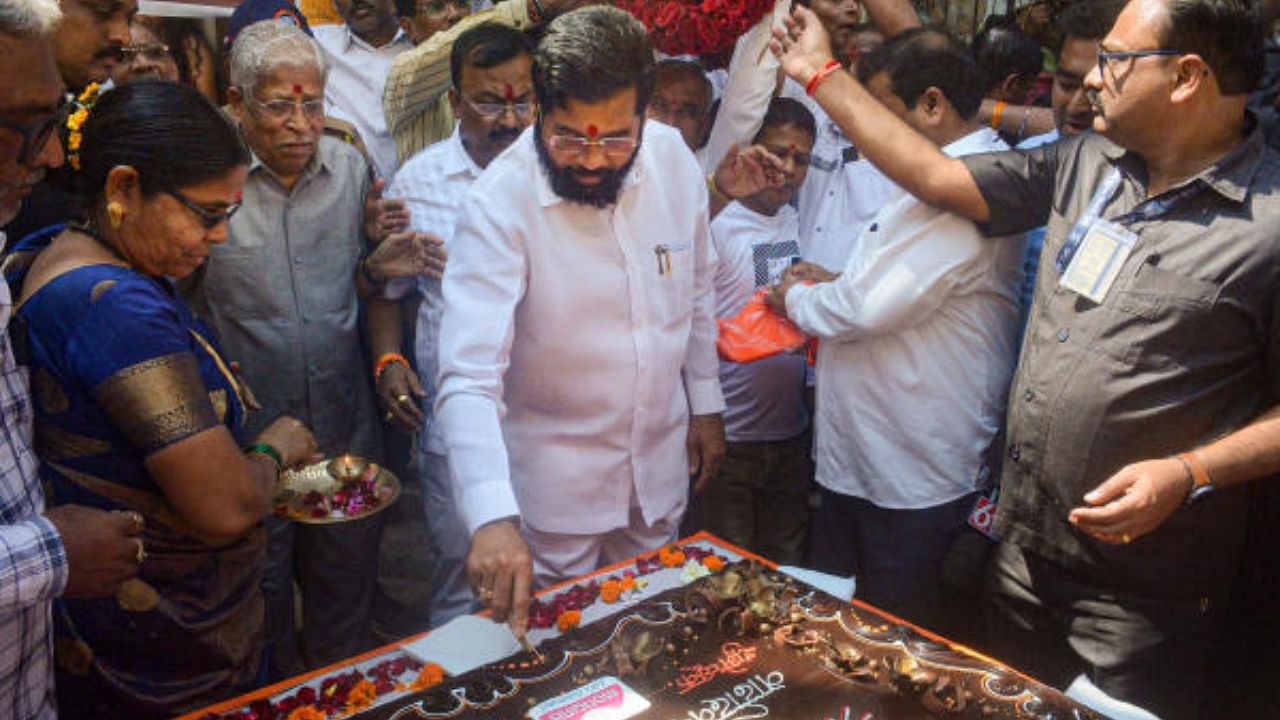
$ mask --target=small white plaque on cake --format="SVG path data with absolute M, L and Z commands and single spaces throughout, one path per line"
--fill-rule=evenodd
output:
M 650 708 L 650 702 L 616 678 L 605 676 L 565 694 L 540 703 L 529 710 L 528 717 L 534 720 L 626 720 Z

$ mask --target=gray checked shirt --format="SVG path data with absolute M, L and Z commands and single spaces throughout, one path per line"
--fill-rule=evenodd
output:
M 1010 394 L 1006 454 L 997 524 L 1009 540 L 1051 560 L 1113 580 L 1132 589 L 1195 597 L 1229 580 L 1244 521 L 1245 497 L 1241 490 L 1222 491 L 1176 511 L 1159 529 L 1126 546 L 1105 545 L 1078 532 L 1066 521 L 1069 510 L 1083 504 L 1082 496 L 1127 464 L 1170 456 L 1203 445 L 1242 427 L 1277 402 L 1280 385 L 1280 194 L 1280 156 L 1269 150 L 1251 117 L 1251 133 L 1234 151 L 1187 182 L 1201 189 L 1157 219 L 1126 225 L 1138 240 L 1100 305 L 1062 287 L 1055 260 L 1071 228 L 1113 167 L 1121 171 L 1121 183 L 1100 214 L 1111 219 L 1135 209 L 1146 197 L 1146 169 L 1141 159 L 1093 133 L 1031 150 L 963 157 L 990 208 L 989 235 L 1008 235 L 1048 224 L 1026 339 Z

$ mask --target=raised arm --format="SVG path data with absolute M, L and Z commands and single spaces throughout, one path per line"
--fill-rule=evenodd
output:
M 817 84 L 815 97 L 852 143 L 889 178 L 924 202 L 979 222 L 989 220 L 989 207 L 970 173 L 961 161 L 947 156 L 935 145 L 882 105 L 851 74 L 837 69 Z M 796 7 L 787 22 L 787 31 L 776 30 L 771 48 L 780 59 L 785 72 L 803 85 L 811 86 L 814 78 L 833 58 L 827 34 L 814 14 L 805 7 Z

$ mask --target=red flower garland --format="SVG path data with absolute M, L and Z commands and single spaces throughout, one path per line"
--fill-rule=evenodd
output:
M 614 4 L 632 14 L 644 24 L 656 49 L 670 55 L 700 55 L 713 54 L 731 47 L 736 40 L 772 10 L 775 0 L 615 0 Z

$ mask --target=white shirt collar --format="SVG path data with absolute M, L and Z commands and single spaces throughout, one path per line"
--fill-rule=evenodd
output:
M 385 45 L 380 47 L 375 47 L 360 38 L 352 32 L 349 26 L 345 23 L 341 26 L 345 34 L 345 39 L 344 50 L 350 50 L 353 45 L 358 46 L 359 48 L 368 52 L 376 52 L 384 48 L 389 48 L 399 43 L 408 41 L 406 33 L 402 28 L 398 30 L 392 40 Z
M 1008 149 L 1007 145 L 1000 137 L 996 131 L 988 127 L 982 127 L 952 142 L 941 148 L 942 152 L 951 157 L 958 157 L 978 153 Z
M 469 174 L 472 178 L 479 177 L 483 170 L 470 155 L 463 142 L 461 134 L 460 123 L 455 123 L 454 131 L 446 141 L 450 150 L 442 160 L 442 169 L 446 175 Z

